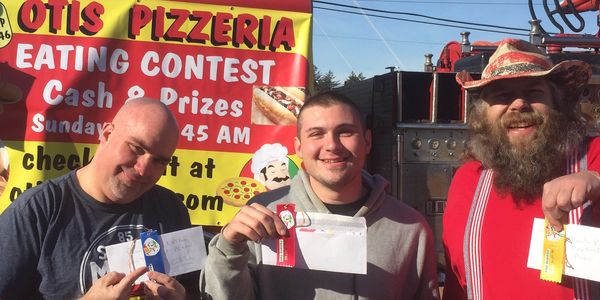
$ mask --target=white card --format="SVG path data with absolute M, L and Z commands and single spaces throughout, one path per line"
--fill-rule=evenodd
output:
M 199 270 L 203 268 L 206 261 L 207 255 L 204 240 L 202 227 L 199 226 L 160 235 L 162 243 L 163 259 L 166 274 L 170 276 L 174 276 Z M 112 245 L 106 247 L 106 251 L 109 270 L 127 274 L 136 268 L 146 266 L 140 239 L 136 240 Z M 145 274 L 136 280 L 136 284 L 149 279 Z M 132 248 L 132 243 L 136 244 Z
M 296 268 L 337 272 L 345 273 L 366 274 L 367 266 L 367 234 L 366 220 L 361 217 L 351 217 L 329 214 L 306 212 L 297 212 L 296 221 L 296 235 L 297 239 L 296 250 Z M 268 239 L 261 244 L 262 262 L 268 265 L 276 265 L 276 251 L 274 239 Z
M 566 236 L 567 240 L 565 249 L 568 264 L 565 267 L 565 274 L 569 276 L 591 280 L 600 282 L 600 254 L 600 228 L 573 224 L 568 224 L 566 227 Z M 534 220 L 527 267 L 535 269 L 541 269 L 543 253 L 544 220 L 537 218 Z

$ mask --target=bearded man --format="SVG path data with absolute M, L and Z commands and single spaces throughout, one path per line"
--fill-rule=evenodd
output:
M 565 223 L 597 222 L 600 218 L 596 208 L 600 194 L 600 139 L 586 139 L 584 125 L 576 110 L 576 103 L 591 74 L 591 67 L 583 61 L 564 61 L 555 65 L 535 46 L 522 40 L 508 39 L 500 42 L 482 74 L 481 80 L 473 80 L 465 70 L 457 75 L 457 82 L 474 95 L 469 117 L 471 134 L 465 155 L 468 161 L 457 170 L 450 187 L 443 223 L 447 266 L 444 299 L 600 299 L 600 288 L 584 280 L 564 276 L 561 284 L 540 280 L 540 271 L 527 268 L 527 260 L 534 218 L 547 218 L 551 226 L 560 231 Z

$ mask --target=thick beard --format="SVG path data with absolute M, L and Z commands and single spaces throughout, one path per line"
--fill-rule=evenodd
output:
M 516 204 L 524 203 L 531 203 L 542 194 L 544 183 L 564 174 L 566 154 L 579 145 L 583 138 L 578 122 L 571 122 L 561 114 L 552 112 L 546 117 L 536 112 L 527 113 L 509 112 L 500 121 L 493 124 L 484 124 L 481 129 L 474 133 L 470 141 L 470 148 L 480 148 L 476 155 L 483 165 L 494 170 L 494 184 L 499 193 L 505 195 L 510 192 Z M 538 125 L 538 130 L 530 137 L 510 143 L 506 133 L 507 124 L 525 121 Z

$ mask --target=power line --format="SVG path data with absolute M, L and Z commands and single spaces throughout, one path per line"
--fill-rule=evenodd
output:
M 348 67 L 352 70 L 354 70 L 354 68 L 348 59 L 343 54 L 339 49 L 336 44 L 332 41 L 330 37 L 320 25 L 320 23 L 315 20 L 315 24 L 328 40 L 332 46 L 342 59 L 347 66 Z
M 386 14 L 400 15 L 404 15 L 445 22 L 475 26 L 518 31 L 529 32 L 529 29 L 502 26 L 460 21 L 451 19 L 439 18 L 420 14 L 405 12 L 383 10 L 370 8 L 360 7 L 335 3 L 324 1 L 314 0 L 313 3 L 325 4 L 330 6 L 347 8 Z M 407 19 L 395 18 L 379 15 L 375 15 L 363 13 L 359 13 L 345 10 L 331 9 L 333 8 L 318 7 L 313 5 L 313 8 L 315 8 L 345 13 L 366 15 L 376 17 L 392 19 L 434 25 L 479 30 L 492 32 L 513 34 L 512 32 L 500 31 L 460 26 L 456 26 L 445 24 L 421 21 Z
M 378 36 L 385 47 L 393 57 L 401 68 L 404 69 L 404 64 L 401 60 L 396 54 L 394 50 L 383 36 L 379 30 L 368 16 L 369 15 L 363 14 L 364 17 L 371 27 L 372 29 L 377 35 Z M 353 0 L 355 5 L 360 7 L 360 5 L 354 0 Z
M 343 13 L 359 15 L 363 15 L 380 18 L 387 19 L 402 21 L 416 23 L 448 27 L 464 29 L 475 30 L 487 32 L 507 34 L 524 36 L 528 36 L 528 34 L 524 34 L 498 30 L 486 29 L 468 26 L 463 26 L 447 24 L 415 20 L 402 18 L 373 14 L 356 12 L 330 8 L 320 7 L 313 5 L 313 8 L 331 11 Z M 315 2 L 321 2 L 319 1 L 312 1 Z M 524 30 L 528 32 L 530 30 Z M 523 30 L 522 28 L 518 30 Z
M 358 40 L 365 40 L 380 41 L 380 38 L 365 37 L 349 36 L 339 35 L 325 34 L 327 35 L 321 34 L 313 33 L 313 36 L 341 39 Z M 432 42 L 428 42 L 409 40 L 405 40 L 385 39 L 388 41 L 394 43 L 408 43 L 415 44 L 432 45 L 437 46 L 442 45 L 442 46 L 446 43 Z
M 453 1 L 430 1 L 408 0 L 355 0 L 361 2 L 375 2 L 398 3 L 404 3 L 427 4 L 441 4 L 464 5 L 497 5 L 506 6 L 510 5 L 515 6 L 524 6 L 528 4 L 524 2 L 475 2 Z M 536 6 L 541 6 L 541 3 L 532 3 Z

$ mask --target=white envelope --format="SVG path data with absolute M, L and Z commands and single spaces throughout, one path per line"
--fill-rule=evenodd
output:
M 367 268 L 367 231 L 366 220 L 361 217 L 351 217 L 329 214 L 306 212 L 297 212 L 296 221 L 296 235 L 297 239 L 296 248 L 296 268 L 337 272 L 345 273 L 366 274 Z M 270 239 L 264 241 L 260 248 L 262 253 L 257 253 L 258 261 L 268 265 L 276 265 L 276 250 L 275 246 L 276 240 Z
M 207 257 L 202 227 L 198 226 L 192 228 L 181 230 L 160 235 L 163 253 L 163 261 L 165 268 L 165 272 L 170 276 L 174 276 L 199 270 L 203 268 Z M 134 269 L 142 266 L 146 266 L 140 239 L 112 245 L 106 247 L 106 251 L 109 270 L 128 274 Z M 138 283 L 149 279 L 145 273 L 135 281 Z M 134 244 L 132 249 L 132 242 Z
M 569 276 L 581 278 L 600 282 L 600 254 L 600 228 L 573 224 L 568 224 L 566 227 L 566 236 L 567 240 L 565 248 L 568 266 L 565 266 L 565 274 Z M 540 270 L 541 269 L 543 253 L 544 220 L 537 218 L 534 220 L 527 267 Z

